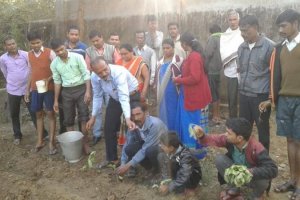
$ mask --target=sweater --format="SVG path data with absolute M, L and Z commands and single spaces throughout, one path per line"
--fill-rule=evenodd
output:
M 198 52 L 192 51 L 185 60 L 182 65 L 182 77 L 175 79 L 175 83 L 183 85 L 184 99 L 184 108 L 189 111 L 193 111 L 204 108 L 210 103 L 212 99 L 209 85 L 207 76 L 204 70 L 204 62 L 202 56 Z
M 299 91 L 300 85 L 299 77 L 300 73 L 300 46 L 299 44 L 291 51 L 289 51 L 286 46 L 286 44 L 282 49 L 282 50 L 280 54 L 281 72 L 282 73 L 281 90 L 279 91 L 279 95 L 288 96 L 295 96 L 300 97 L 300 89 Z
M 35 56 L 33 51 L 28 52 L 29 62 L 31 66 L 31 90 L 37 90 L 36 84 L 36 80 L 37 81 L 45 79 L 48 79 L 52 74 L 50 67 L 51 62 L 50 55 L 51 50 L 48 48 L 44 48 L 44 51 L 37 57 Z M 53 81 L 50 81 L 48 85 L 48 90 L 54 90 L 54 86 Z

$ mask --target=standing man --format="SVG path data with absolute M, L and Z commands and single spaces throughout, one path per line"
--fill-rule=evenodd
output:
M 86 154 L 90 153 L 88 142 L 88 133 L 86 129 L 86 123 L 89 118 L 89 114 L 88 105 L 91 99 L 90 75 L 83 57 L 77 53 L 69 52 L 66 49 L 63 42 L 59 39 L 53 39 L 51 42 L 51 46 L 57 56 L 52 62 L 50 67 L 53 75 L 54 85 L 54 105 L 53 107 L 55 112 L 58 112 L 58 98 L 61 91 L 63 109 L 64 111 L 64 123 L 66 127 L 67 131 L 74 131 L 74 122 L 76 114 L 76 108 L 78 111 L 78 119 L 81 124 L 81 131 L 84 135 L 83 144 L 83 149 Z
M 121 117 L 122 113 L 124 114 L 127 127 L 131 130 L 135 129 L 136 126 L 134 122 L 132 122 L 130 118 L 131 114 L 130 107 L 130 103 L 136 101 L 140 101 L 140 95 L 138 91 L 138 82 L 136 78 L 126 69 L 124 67 L 110 64 L 102 57 L 97 57 L 91 62 L 92 72 L 91 79 L 93 91 L 93 103 L 92 116 L 88 122 L 86 126 L 88 130 L 95 124 L 97 113 L 99 113 L 102 107 L 103 103 L 103 98 L 104 94 L 108 94 L 110 96 L 108 104 L 106 110 L 104 129 L 106 149 L 106 160 L 99 164 L 98 167 L 101 168 L 106 166 L 110 164 L 117 165 L 118 161 L 117 150 L 117 133 L 120 129 Z
M 157 19 L 155 15 L 149 15 L 147 21 L 148 28 L 148 32 L 145 33 L 145 43 L 151 48 L 155 51 L 157 57 L 158 59 L 159 54 L 159 50 L 161 47 L 163 38 L 163 34 L 162 32 L 157 30 L 158 22 L 157 24 Z
M 117 52 L 114 46 L 109 44 L 105 43 L 102 35 L 99 31 L 95 30 L 92 30 L 89 34 L 89 39 L 92 45 L 86 49 L 86 57 L 85 59 L 89 70 L 91 70 L 91 66 L 90 64 L 92 60 L 99 56 L 103 56 L 106 61 L 111 64 L 115 63 L 116 61 L 120 59 L 120 55 Z
M 4 46 L 7 53 L 3 54 L 0 58 L 0 68 L 3 74 L 6 81 L 6 88 L 8 95 L 8 102 L 12 123 L 14 135 L 14 144 L 19 145 L 22 138 L 22 134 L 20 124 L 20 109 L 21 101 L 25 95 L 28 77 L 30 72 L 30 69 L 28 59 L 28 53 L 24 51 L 18 49 L 17 45 L 14 38 L 9 36 L 4 39 Z M 32 120 L 36 127 L 36 119 L 35 114 L 31 112 L 30 108 L 30 104 L 26 104 Z
M 240 73 L 239 91 L 239 116 L 248 120 L 252 126 L 254 121 L 258 130 L 259 140 L 268 151 L 270 144 L 270 133 L 269 120 L 271 111 L 270 107 L 263 112 L 260 112 L 259 108 L 259 104 L 264 101 L 268 100 L 269 96 L 269 90 L 270 78 L 269 67 L 270 59 L 273 49 L 273 45 L 269 40 L 262 36 L 260 36 L 258 31 L 259 27 L 258 19 L 253 15 L 247 15 L 241 19 L 239 24 L 242 36 L 246 42 L 243 42 L 238 49 L 238 56 L 237 60 L 239 73 Z
M 37 132 L 38 138 L 35 150 L 37 152 L 45 146 L 43 139 L 44 123 L 44 110 L 47 115 L 49 122 L 50 137 L 49 138 L 49 155 L 54 155 L 57 151 L 55 144 L 56 118 L 55 113 L 53 109 L 54 99 L 54 85 L 52 77 L 52 73 L 50 67 L 51 62 L 55 57 L 55 53 L 51 49 L 43 47 L 42 35 L 36 31 L 28 33 L 27 38 L 29 42 L 31 50 L 28 54 L 30 67 L 30 74 L 28 79 L 27 90 L 25 96 L 25 100 L 28 104 L 31 100 L 31 111 L 35 113 L 37 121 Z M 36 82 L 43 80 L 46 87 L 47 91 L 43 93 L 39 93 L 37 89 Z
M 120 54 L 120 35 L 116 32 L 112 32 L 110 35 L 108 43 L 109 43 L 109 44 L 114 46 L 118 54 Z
M 208 39 L 207 44 L 205 50 L 205 59 L 206 57 L 205 66 L 206 70 L 208 74 L 209 83 L 212 97 L 212 122 L 215 124 L 219 124 L 221 120 L 220 115 L 220 72 L 222 69 L 222 62 L 220 52 L 220 43 L 221 29 L 218 24 L 213 24 L 209 29 L 211 35 Z
M 169 38 L 173 40 L 175 47 L 174 46 L 175 55 L 177 55 L 184 59 L 186 58 L 186 53 L 183 49 L 181 45 L 180 39 L 179 26 L 177 22 L 171 22 L 169 23 L 168 24 L 168 28 Z M 162 46 L 160 47 L 159 56 L 157 57 L 161 58 L 163 55 L 163 53 Z
M 98 31 L 94 30 L 89 33 L 89 37 L 90 41 L 93 45 L 86 49 L 86 56 L 85 60 L 89 70 L 91 71 L 91 66 L 90 64 L 92 60 L 99 56 L 103 56 L 106 61 L 111 64 L 115 63 L 115 62 L 121 58 L 115 47 L 112 45 L 104 43 L 103 37 L 101 33 Z M 96 145 L 100 140 L 102 136 L 102 130 L 101 132 L 102 122 L 102 109 L 100 109 L 98 113 L 97 113 L 95 125 L 93 127 L 93 145 Z M 104 104 L 107 105 L 109 96 L 105 95 L 103 96 Z
M 275 192 L 283 192 L 292 191 L 293 193 L 290 199 L 300 199 L 300 170 L 299 166 L 300 160 L 300 86 L 299 78 L 300 72 L 300 35 L 299 31 L 300 19 L 300 13 L 291 9 L 287 9 L 278 16 L 275 23 L 279 26 L 279 33 L 285 40 L 277 46 L 272 55 L 270 68 L 271 74 L 271 91 L 272 103 L 275 104 L 277 112 L 276 118 L 277 126 L 277 135 L 287 137 L 287 144 L 288 158 L 290 170 L 290 179 L 286 182 L 274 188 Z M 266 101 L 261 104 L 260 108 L 262 111 L 272 104 L 270 101 Z
M 236 59 L 237 59 L 237 51 L 240 44 L 244 42 L 244 40 L 241 35 L 241 32 L 239 28 L 239 13 L 233 9 L 228 12 L 228 19 L 229 27 L 226 32 L 221 35 L 220 42 L 220 52 L 224 69 L 224 73 L 226 77 L 227 81 L 227 90 L 229 110 L 229 117 L 232 118 L 237 117 L 238 91 L 238 75 Z
M 88 46 L 84 43 L 80 41 L 80 31 L 79 27 L 75 25 L 71 25 L 68 29 L 67 34 L 67 39 L 64 44 L 66 48 L 69 52 L 72 52 L 77 53 L 81 55 L 85 58 L 86 53 L 85 51 L 87 47 Z M 60 128 L 59 132 L 60 134 L 66 132 L 66 128 L 64 124 L 64 112 L 62 108 L 62 98 L 60 94 L 59 99 L 59 118 Z M 78 122 L 78 126 L 79 130 L 81 130 L 81 126 L 80 122 Z
M 80 41 L 80 30 L 78 26 L 74 25 L 73 25 L 68 28 L 67 36 L 67 40 L 65 43 L 66 49 L 70 52 L 78 53 L 84 57 L 85 57 L 86 52 L 84 51 L 87 49 L 87 45 L 84 43 Z
M 132 130 L 127 132 L 126 138 L 126 142 L 123 147 L 121 161 L 121 166 L 117 170 L 117 174 L 122 175 L 129 171 L 128 177 L 134 177 L 136 174 L 136 170 L 135 166 L 140 164 L 147 170 L 152 170 L 153 175 L 159 172 L 159 166 L 157 157 L 159 152 L 159 146 L 160 136 L 167 133 L 167 127 L 159 118 L 151 116 L 147 113 L 147 105 L 138 102 L 131 104 L 131 118 L 136 125 L 137 125 L 137 129 Z
M 145 32 L 143 31 L 138 31 L 135 33 L 137 46 L 133 48 L 135 55 L 140 56 L 141 56 L 149 68 L 150 74 L 150 86 L 152 86 L 154 82 L 155 75 L 156 69 L 157 59 L 155 51 L 146 44 L 145 43 Z

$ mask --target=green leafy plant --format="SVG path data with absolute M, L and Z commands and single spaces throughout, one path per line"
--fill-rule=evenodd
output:
M 253 176 L 249 171 L 246 166 L 240 165 L 232 165 L 231 167 L 226 169 L 225 171 L 224 178 L 227 183 L 234 185 L 237 187 L 240 187 L 250 182 L 251 181 Z
M 96 155 L 96 151 L 92 151 L 89 156 L 87 162 L 82 168 L 82 170 L 85 170 L 93 168 L 93 166 L 95 162 Z
M 170 183 L 172 180 L 173 179 L 164 179 L 166 180 L 162 180 L 160 183 L 160 187 L 162 185 L 166 185 Z M 157 184 L 155 184 L 151 187 L 154 189 L 158 189 L 159 187 L 159 185 Z

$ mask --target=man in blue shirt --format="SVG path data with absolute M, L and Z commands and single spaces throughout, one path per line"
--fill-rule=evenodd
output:
M 154 173 L 159 172 L 159 166 L 157 158 L 159 151 L 159 146 L 160 136 L 167 133 L 167 128 L 165 124 L 157 117 L 149 116 L 147 110 L 147 105 L 138 102 L 131 104 L 131 118 L 137 126 L 137 128 L 133 130 L 129 130 L 126 136 L 126 142 L 123 147 L 121 161 L 121 166 L 117 170 L 117 174 L 121 175 L 125 174 L 127 171 L 132 172 L 128 174 L 134 177 L 135 173 L 134 167 L 138 164 L 141 164 L 145 169 L 150 170 Z
M 73 25 L 68 28 L 67 36 L 67 40 L 65 43 L 65 45 L 68 51 L 71 52 L 77 53 L 81 55 L 85 58 L 86 51 L 85 50 L 87 49 L 87 45 L 84 43 L 80 41 L 80 30 L 77 26 Z

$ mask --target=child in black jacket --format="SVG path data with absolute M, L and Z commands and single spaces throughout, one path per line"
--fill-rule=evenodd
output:
M 159 189 L 159 191 L 163 196 L 170 192 L 180 193 L 184 192 L 188 195 L 193 194 L 195 189 L 199 183 L 202 176 L 201 172 L 201 168 L 197 159 L 190 151 L 188 148 L 183 146 L 179 140 L 175 132 L 170 132 L 167 134 L 163 134 L 160 139 L 160 146 L 163 151 L 167 156 L 164 156 L 169 159 L 169 167 L 170 175 L 172 180 L 167 184 L 162 184 Z M 161 159 L 163 156 L 159 156 Z

